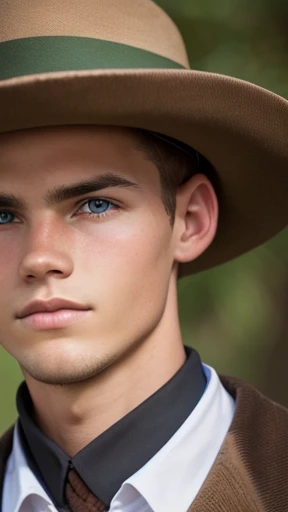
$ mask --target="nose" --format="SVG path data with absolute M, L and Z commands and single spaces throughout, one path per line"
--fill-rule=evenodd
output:
M 36 279 L 41 280 L 45 279 L 49 275 L 58 276 L 62 278 L 68 277 L 72 272 L 72 267 L 71 260 L 64 255 L 57 254 L 52 254 L 51 251 L 49 253 L 47 252 L 40 254 L 39 252 L 29 253 L 22 261 L 20 265 L 19 272 L 21 277 L 26 280 Z
M 66 237 L 54 226 L 41 226 L 29 233 L 29 236 L 26 240 L 25 249 L 25 253 L 19 265 L 19 273 L 22 279 L 30 281 L 34 279 L 43 280 L 49 276 L 54 276 L 58 278 L 64 278 L 69 276 L 73 270 L 73 265 L 69 243 L 65 244 Z

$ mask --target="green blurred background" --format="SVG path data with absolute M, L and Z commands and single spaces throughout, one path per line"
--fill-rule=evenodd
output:
M 287 229 L 267 244 L 228 264 L 179 282 L 179 307 L 184 343 L 193 346 L 199 350 L 203 361 L 215 367 L 218 372 L 242 377 L 274 400 L 288 407 L 288 376 L 287 372 L 288 350 L 288 324 L 287 317 L 288 295 L 288 234 Z M 182 32 L 188 50 L 191 68 L 230 75 L 253 82 L 288 98 L 288 69 L 287 62 L 288 40 L 287 22 L 288 16 L 288 3 L 283 0 L 216 0 L 158 0 L 158 4 L 170 14 Z M 18 384 L 23 378 L 16 362 L 0 348 L 0 433 L 16 419 L 15 395 Z

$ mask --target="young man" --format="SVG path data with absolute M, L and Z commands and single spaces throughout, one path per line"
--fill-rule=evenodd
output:
M 71 0 L 51 1 L 9 0 L 1 6 L 0 81 L 0 343 L 18 362 L 25 378 L 17 391 L 18 420 L 0 440 L 0 500 L 2 512 L 94 511 L 129 512 L 247 512 L 284 512 L 288 510 L 288 412 L 242 381 L 217 375 L 214 369 L 202 364 L 196 351 L 183 346 L 177 310 L 177 278 L 220 264 L 264 242 L 287 225 L 288 101 L 267 91 L 236 79 L 190 70 L 181 36 L 169 17 L 149 0 Z

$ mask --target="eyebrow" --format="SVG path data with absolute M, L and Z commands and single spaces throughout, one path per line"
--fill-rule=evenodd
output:
M 62 185 L 48 190 L 44 197 L 44 200 L 47 205 L 52 206 L 73 198 L 89 193 L 98 191 L 110 187 L 114 187 L 138 189 L 141 190 L 139 184 L 128 180 L 125 178 L 119 175 L 111 173 L 105 173 L 107 174 L 98 175 L 91 178 L 76 182 L 70 185 Z M 0 207 L 12 208 L 25 210 L 27 207 L 25 200 L 12 194 L 0 193 Z

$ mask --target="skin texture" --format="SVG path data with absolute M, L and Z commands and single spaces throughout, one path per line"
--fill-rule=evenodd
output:
M 150 396 L 168 381 L 186 361 L 179 323 L 177 300 L 177 264 L 195 259 L 210 245 L 216 232 L 218 213 L 217 200 L 210 181 L 199 173 L 178 189 L 175 221 L 172 227 L 162 202 L 159 172 L 135 147 L 133 133 L 126 128 L 76 126 L 29 130 L 0 135 L 0 193 L 12 193 L 26 201 L 26 209 L 0 211 L 0 343 L 18 362 L 25 378 L 35 407 L 35 418 L 43 431 L 71 456 Z M 47 300 L 58 296 L 83 304 L 92 310 L 87 317 L 65 328 L 41 330 L 25 326 L 16 316 L 17 312 L 34 299 Z M 44 196 L 51 187 L 70 184 L 105 173 L 115 173 L 137 184 L 134 188 L 111 187 L 51 205 L 44 202 Z M 94 198 L 114 202 L 118 208 L 104 201 L 96 211 Z M 106 210 L 102 217 L 88 216 L 89 212 Z

